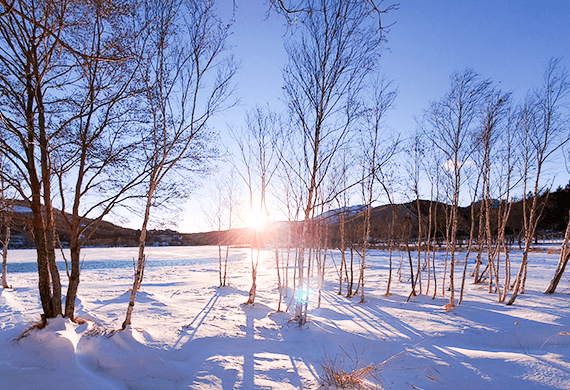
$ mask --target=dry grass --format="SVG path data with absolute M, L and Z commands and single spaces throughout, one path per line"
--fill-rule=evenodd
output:
M 71 321 L 79 325 L 90 324 L 88 328 L 85 332 L 85 337 L 95 337 L 100 336 L 111 337 L 117 330 L 111 330 L 104 328 L 100 325 L 90 320 L 78 317 L 76 317 Z M 45 328 L 47 324 L 47 320 L 43 314 L 40 322 L 34 323 L 24 330 L 24 332 L 14 341 L 19 341 L 29 336 L 33 330 L 40 329 L 40 330 Z
M 380 365 L 374 364 L 370 364 L 363 367 L 358 360 L 354 369 L 346 371 L 342 366 L 342 363 L 338 364 L 336 361 L 331 359 L 326 355 L 321 366 L 324 375 L 319 375 L 322 383 L 325 388 L 335 387 L 339 389 L 360 389 L 367 390 L 382 389 L 380 382 L 376 376 L 378 369 Z
M 33 324 L 24 330 L 24 331 L 19 337 L 14 340 L 16 341 L 20 341 L 24 338 L 26 338 L 30 334 L 32 330 L 39 329 L 43 329 L 47 326 L 47 321 L 44 315 L 42 315 L 41 320 L 38 322 Z

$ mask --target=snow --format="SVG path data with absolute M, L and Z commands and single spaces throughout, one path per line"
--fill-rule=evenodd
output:
M 396 255 L 391 295 L 386 297 L 388 262 L 386 252 L 371 251 L 366 276 L 366 303 L 339 295 L 335 266 L 330 260 L 320 309 L 316 307 L 316 291 L 311 291 L 307 325 L 299 327 L 286 312 L 277 313 L 277 281 L 272 250 L 262 251 L 258 279 L 257 300 L 253 306 L 244 306 L 251 283 L 249 250 L 231 249 L 230 286 L 218 288 L 217 248 L 151 248 L 149 260 L 181 259 L 184 265 L 150 266 L 145 272 L 145 279 L 134 309 L 132 326 L 116 333 L 125 316 L 132 279 L 132 261 L 136 248 L 84 249 L 85 261 L 124 261 L 129 266 L 83 270 L 76 306 L 76 315 L 89 321 L 78 325 L 62 318 L 52 319 L 46 328 L 30 330 L 25 337 L 18 340 L 24 331 L 39 320 L 41 312 L 35 272 L 8 273 L 8 282 L 14 286 L 0 293 L 0 389 L 235 389 L 318 389 L 323 365 L 328 358 L 349 372 L 359 362 L 363 365 L 378 364 L 377 377 L 385 389 L 570 389 L 570 280 L 564 276 L 556 294 L 550 296 L 542 294 L 556 266 L 558 254 L 531 252 L 526 294 L 519 297 L 513 306 L 497 303 L 496 294 L 488 294 L 486 285 L 474 285 L 468 280 L 463 304 L 449 311 L 444 310 L 449 295 L 441 296 L 442 269 L 438 268 L 438 295 L 433 299 L 425 294 L 405 302 L 411 289 L 405 277 L 399 283 L 396 271 L 403 256 Z M 34 251 L 15 250 L 9 252 L 9 261 L 34 262 Z M 511 252 L 514 275 L 521 257 L 520 251 Z M 457 265 L 456 286 L 463 268 Z M 282 307 L 286 307 L 293 295 L 291 291 Z M 339 253 L 334 251 L 333 257 L 338 267 Z M 401 274 L 408 275 L 409 270 L 404 267 Z M 292 267 L 288 277 L 292 287 Z M 425 276 L 422 282 L 425 291 L 427 280 Z M 445 254 L 438 254 L 440 263 Z
M 15 207 L 14 205 L 13 211 L 17 213 L 31 213 L 32 211 L 29 207 L 21 206 L 16 205 Z

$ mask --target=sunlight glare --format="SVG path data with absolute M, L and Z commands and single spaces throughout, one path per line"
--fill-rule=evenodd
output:
M 246 214 L 244 222 L 248 227 L 257 229 L 263 226 L 268 220 L 267 216 L 262 213 L 258 211 L 251 211 Z

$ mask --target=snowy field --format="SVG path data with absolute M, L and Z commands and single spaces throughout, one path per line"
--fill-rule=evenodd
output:
M 289 313 L 276 313 L 278 294 L 273 251 L 263 251 L 259 269 L 257 303 L 252 306 L 244 306 L 251 283 L 249 250 L 236 248 L 231 251 L 230 287 L 218 288 L 217 248 L 211 247 L 149 248 L 149 260 L 142 289 L 139 293 L 133 316 L 133 327 L 113 334 L 112 330 L 119 328 L 126 313 L 136 248 L 84 249 L 85 257 L 76 307 L 77 316 L 91 321 L 79 326 L 62 319 L 52 320 L 46 329 L 30 331 L 27 337 L 14 341 L 31 325 L 40 319 L 41 309 L 38 293 L 33 250 L 10 251 L 8 280 L 14 290 L 2 290 L 0 298 L 0 389 L 319 389 L 322 365 L 328 358 L 348 371 L 357 365 L 377 364 L 378 388 L 393 389 L 570 389 L 570 279 L 565 274 L 555 296 L 543 295 L 557 262 L 558 254 L 531 253 L 526 294 L 519 297 L 513 307 L 498 303 L 496 295 L 487 293 L 487 286 L 468 284 L 463 304 L 449 312 L 443 309 L 449 298 L 441 296 L 442 269 L 438 269 L 438 297 L 418 296 L 405 303 L 411 289 L 407 279 L 399 280 L 395 272 L 390 296 L 385 297 L 388 269 L 387 252 L 371 251 L 366 276 L 366 303 L 358 304 L 358 297 L 350 299 L 337 295 L 338 281 L 335 267 L 330 261 L 320 310 L 316 308 L 316 295 L 310 297 L 308 323 L 302 328 L 292 321 Z M 462 265 L 457 265 L 456 282 L 458 287 Z M 512 252 L 513 260 L 520 261 L 520 252 Z M 396 270 L 400 261 L 400 253 L 394 257 Z M 340 257 L 337 251 L 333 257 L 338 267 Z M 292 267 L 288 283 L 292 287 Z M 291 301 L 291 291 L 283 307 Z M 513 263 L 513 275 L 519 265 Z M 410 269 L 403 267 L 406 278 Z

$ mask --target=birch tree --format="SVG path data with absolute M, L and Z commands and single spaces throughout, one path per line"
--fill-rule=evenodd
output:
M 214 190 L 208 197 L 212 202 L 207 209 L 203 210 L 204 217 L 208 222 L 211 229 L 218 232 L 218 244 L 219 266 L 218 272 L 219 276 L 219 287 L 224 287 L 229 284 L 228 270 L 229 252 L 231 244 L 231 240 L 229 240 L 227 235 L 221 234 L 225 230 L 229 233 L 235 225 L 240 198 L 238 185 L 236 179 L 236 174 L 233 169 L 228 176 L 223 176 L 217 181 Z M 225 255 L 222 253 L 225 242 Z
M 303 231 L 301 235 L 299 271 L 299 285 L 304 286 L 304 260 L 309 224 L 317 203 L 317 195 L 337 153 L 344 142 L 361 110 L 356 103 L 356 98 L 362 89 L 365 78 L 372 71 L 379 58 L 382 36 L 379 29 L 369 23 L 369 9 L 365 3 L 352 0 L 331 1 L 327 0 L 313 1 L 309 0 L 298 16 L 303 23 L 294 29 L 285 46 L 289 61 L 283 71 L 285 96 L 293 122 L 293 127 L 298 129 L 302 136 L 300 148 L 303 152 L 304 173 L 299 176 L 304 178 L 305 196 Z M 302 325 L 306 320 L 306 306 L 298 319 Z
M 548 287 L 544 291 L 545 294 L 554 294 L 568 263 L 570 259 L 570 212 L 569 210 L 568 222 L 563 241 L 561 246 L 560 253 L 559 261 L 556 269 L 550 282 Z M 567 161 L 570 161 L 570 150 L 566 150 L 566 167 L 567 171 L 570 171 L 570 166 Z
M 499 222 L 496 243 L 493 244 L 491 225 L 491 212 L 493 200 L 491 187 L 498 188 L 496 199 L 502 199 L 504 195 L 500 189 L 509 191 L 511 171 L 509 167 L 510 157 L 510 129 L 507 122 L 510 95 L 495 88 L 491 88 L 483 110 L 480 142 L 480 148 L 482 152 L 482 157 L 480 167 L 480 174 L 482 178 L 482 205 L 480 212 L 485 223 L 484 229 L 487 243 L 489 283 L 489 292 L 491 292 L 494 278 L 495 282 L 495 288 L 499 290 L 499 256 L 502 244 L 501 240 L 504 239 L 504 230 L 509 214 L 503 216 Z M 502 170 L 506 173 L 507 185 L 499 181 L 506 177 L 493 171 L 498 164 L 504 167 L 506 162 L 506 170 Z M 501 141 L 506 141 L 506 150 L 502 148 Z M 510 213 L 510 207 L 501 211 Z M 504 132 L 506 136 L 500 137 Z M 492 183 L 494 178 L 496 182 Z M 475 216 L 472 216 L 474 222 Z
M 364 303 L 365 298 L 364 287 L 364 273 L 366 265 L 366 253 L 369 243 L 371 232 L 371 214 L 372 204 L 375 198 L 376 179 L 378 170 L 384 169 L 396 153 L 399 143 L 399 136 L 388 133 L 384 122 L 387 111 L 392 108 L 397 94 L 396 90 L 391 87 L 391 82 L 384 78 L 378 78 L 373 82 L 372 95 L 369 105 L 364 115 L 365 121 L 359 136 L 360 143 L 362 174 L 361 189 L 365 208 L 364 213 L 361 263 L 359 281 L 361 289 L 360 303 Z
M 131 42 L 126 38 L 132 35 L 132 7 L 136 8 L 136 2 L 128 0 L 111 3 L 60 1 L 36 2 L 22 0 L 12 4 L 0 3 L 7 12 L 0 19 L 0 57 L 1 119 L 6 135 L 0 141 L 0 149 L 13 169 L 14 177 L 4 176 L 30 206 L 32 213 L 32 228 L 37 254 L 40 298 L 45 320 L 62 314 L 61 280 L 55 260 L 55 243 L 58 239 L 54 223 L 54 179 L 58 177 L 62 214 L 71 231 L 72 264 L 66 299 L 65 316 L 73 320 L 76 293 L 79 282 L 79 253 L 82 233 L 87 238 L 119 197 L 115 194 L 104 200 L 95 201 L 82 209 L 81 201 L 91 191 L 111 188 L 113 181 L 101 180 L 100 173 L 120 164 L 116 151 L 122 133 L 117 131 L 124 119 L 116 110 L 134 74 L 125 53 Z M 102 208 L 102 212 L 88 228 L 81 228 L 82 222 L 90 212 Z M 66 215 L 67 199 L 72 199 L 72 217 Z
M 0 117 L 4 135 L 0 140 L 0 150 L 16 176 L 7 176 L 5 171 L 0 172 L 4 179 L 15 188 L 19 196 L 28 203 L 32 212 L 31 227 L 36 248 L 38 269 L 38 286 L 44 319 L 54 318 L 62 313 L 61 281 L 55 260 L 52 188 L 53 169 L 51 154 L 56 146 L 58 133 L 52 126 L 58 98 L 57 90 L 64 90 L 69 83 L 67 73 L 72 65 L 74 53 L 65 41 L 69 28 L 75 24 L 72 3 L 61 1 L 36 2 L 25 0 L 19 0 L 12 3 L 1 2 L 0 39 Z
M 559 59 L 551 59 L 546 68 L 542 87 L 528 95 L 521 111 L 518 130 L 521 137 L 520 144 L 524 147 L 523 176 L 523 207 L 524 239 L 525 243 L 521 262 L 512 294 L 506 305 L 512 305 L 520 293 L 524 293 L 528 262 L 528 255 L 545 202 L 540 202 L 540 196 L 546 187 L 543 183 L 542 176 L 545 165 L 562 146 L 568 142 L 570 136 L 569 132 L 568 119 L 564 115 L 563 108 L 570 91 L 570 78 L 565 68 L 561 67 Z M 528 200 L 527 191 L 531 192 L 532 198 Z
M 7 280 L 7 265 L 8 251 L 11 235 L 11 227 L 14 208 L 14 203 L 13 194 L 11 193 L 6 181 L 4 179 L 3 175 L 0 175 L 0 244 L 2 247 L 2 288 L 4 289 L 11 288 Z M 4 159 L 2 155 L 0 155 L 0 171 L 5 171 L 7 168 L 4 163 Z
M 239 131 L 233 130 L 233 137 L 238 145 L 241 170 L 236 161 L 234 165 L 247 186 L 249 194 L 249 208 L 246 212 L 267 219 L 268 215 L 267 199 L 268 189 L 280 164 L 280 156 L 278 152 L 281 147 L 279 141 L 283 139 L 281 136 L 278 115 L 272 112 L 258 107 L 248 113 L 246 119 L 246 128 Z M 252 283 L 246 305 L 255 303 L 257 284 L 257 271 L 259 263 L 260 247 L 259 227 L 254 226 L 251 249 Z
M 554 294 L 563 274 L 570 259 L 570 248 L 569 244 L 570 240 L 570 211 L 569 214 L 569 220 L 561 247 L 559 261 L 556 269 L 549 285 L 544 292 L 546 294 Z
M 351 171 L 354 167 L 353 158 L 348 147 L 342 149 L 339 155 L 338 161 L 333 168 L 330 176 L 332 181 L 340 188 L 345 189 L 338 193 L 335 199 L 337 207 L 338 229 L 339 237 L 338 244 L 338 248 L 341 254 L 339 274 L 339 286 L 338 295 L 342 295 L 342 290 L 343 280 L 347 281 L 347 294 L 352 295 L 351 287 L 348 286 L 348 270 L 346 257 L 347 243 L 347 236 L 346 232 L 347 226 L 347 218 L 349 215 L 350 200 L 349 183 L 351 179 Z
M 482 79 L 471 69 L 460 73 L 456 73 L 451 76 L 451 88 L 441 101 L 432 103 L 427 113 L 427 121 L 431 127 L 430 136 L 434 144 L 445 160 L 443 168 L 446 177 L 450 207 L 448 223 L 449 233 L 447 240 L 447 247 L 451 257 L 450 264 L 450 296 L 449 307 L 455 307 L 455 296 L 454 275 L 456 244 L 458 225 L 458 209 L 460 201 L 460 193 L 463 183 L 463 168 L 470 158 L 473 151 L 473 143 L 474 120 L 479 117 L 480 105 L 490 82 Z
M 227 230 L 230 231 L 234 226 L 235 221 L 237 217 L 237 209 L 239 206 L 239 190 L 235 171 L 232 170 L 227 178 L 224 182 L 222 205 L 223 207 L 223 215 L 225 215 Z M 220 286 L 223 287 L 229 285 L 228 268 L 230 242 L 226 242 L 225 256 L 222 267 L 221 257 L 220 259 Z
M 144 57 L 141 78 L 145 94 L 144 104 L 150 115 L 145 136 L 141 141 L 149 172 L 144 193 L 144 213 L 139 241 L 139 249 L 136 269 L 126 317 L 122 325 L 123 330 L 130 324 L 137 293 L 144 273 L 146 236 L 152 208 L 163 200 L 186 195 L 192 184 L 192 174 L 204 169 L 204 165 L 216 152 L 210 148 L 211 136 L 208 126 L 211 117 L 228 107 L 230 95 L 232 91 L 230 81 L 236 69 L 231 57 L 227 55 L 226 39 L 229 33 L 229 26 L 215 15 L 212 2 L 204 1 L 171 0 L 173 1 L 149 1 L 143 20 L 151 22 L 148 54 Z
M 68 86 L 69 94 L 59 101 L 59 123 L 57 141 L 60 145 L 52 153 L 51 157 L 57 178 L 61 216 L 70 233 L 70 249 L 71 261 L 66 268 L 69 280 L 65 302 L 65 317 L 74 319 L 76 295 L 79 289 L 81 249 L 89 240 L 103 220 L 115 207 L 131 197 L 130 190 L 141 182 L 146 172 L 134 163 L 133 155 L 137 145 L 133 140 L 133 130 L 130 116 L 139 95 L 135 86 L 137 63 L 134 59 L 139 57 L 135 40 L 138 32 L 144 31 L 145 26 L 136 26 L 129 10 L 132 4 L 120 2 L 114 3 L 86 2 L 74 11 L 81 15 L 69 41 L 85 55 L 80 57 L 76 56 L 72 71 L 68 73 L 74 77 L 73 84 Z
M 288 296 L 290 258 L 292 247 L 295 246 L 293 277 L 293 291 L 295 291 L 298 253 L 298 247 L 293 239 L 297 237 L 298 222 L 301 209 L 303 203 L 302 198 L 302 187 L 300 177 L 294 172 L 299 170 L 290 168 L 295 165 L 295 162 L 286 160 L 284 156 L 287 155 L 286 146 L 280 151 L 278 149 L 279 157 L 281 163 L 279 166 L 278 175 L 281 186 L 281 190 L 276 197 L 280 203 L 286 210 L 287 220 L 289 224 L 287 228 L 286 239 L 286 251 L 287 255 L 285 264 L 284 279 L 285 297 Z M 289 139 L 289 134 L 283 139 Z M 293 143 L 287 142 L 286 144 L 290 145 Z
M 420 194 L 420 177 L 423 169 L 422 164 L 425 154 L 421 133 L 417 131 L 409 141 L 406 153 L 406 169 L 408 176 L 409 183 L 415 198 L 417 221 L 418 221 L 417 242 L 417 268 L 415 278 L 413 275 L 413 270 L 411 270 L 412 279 L 412 290 L 409 297 L 415 296 L 422 293 L 422 280 L 421 253 L 423 234 L 423 225 Z M 416 292 L 416 285 L 418 289 Z

